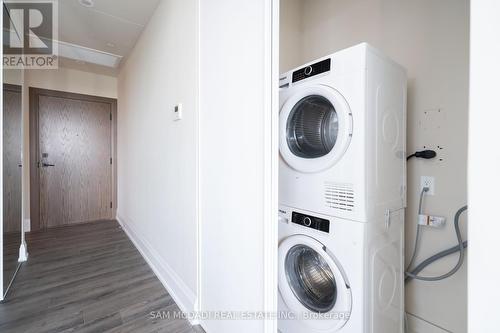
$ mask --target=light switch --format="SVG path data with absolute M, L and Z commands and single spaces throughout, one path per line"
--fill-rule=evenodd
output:
M 182 118 L 182 104 L 180 103 L 176 105 L 175 104 L 174 111 L 174 119 L 175 121 L 183 119 Z

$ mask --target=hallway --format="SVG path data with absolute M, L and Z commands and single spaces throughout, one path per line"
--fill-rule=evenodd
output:
M 27 240 L 30 245 L 29 261 L 22 265 L 5 302 L 0 304 L 0 332 L 11 332 L 165 332 L 193 333 L 197 331 L 186 320 L 176 319 L 153 319 L 151 314 L 179 311 L 178 307 L 131 242 L 116 221 L 102 221 L 50 229 L 46 231 L 27 234 Z

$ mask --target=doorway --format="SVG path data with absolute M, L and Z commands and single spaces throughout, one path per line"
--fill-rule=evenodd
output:
M 35 88 L 30 88 L 30 193 L 31 231 L 93 221 L 114 219 L 116 209 L 116 167 L 116 115 L 117 103 L 116 99 Z

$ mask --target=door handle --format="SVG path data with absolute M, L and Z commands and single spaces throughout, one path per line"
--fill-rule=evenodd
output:
M 56 166 L 54 164 L 42 163 L 42 167 L 51 167 Z

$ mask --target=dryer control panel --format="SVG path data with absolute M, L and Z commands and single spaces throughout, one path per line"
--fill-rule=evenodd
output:
M 329 231 L 330 221 L 328 220 L 316 217 L 295 212 L 292 212 L 292 220 L 291 218 L 292 223 L 298 224 L 306 227 L 325 232 L 329 233 Z
M 313 64 L 297 70 L 293 72 L 292 77 L 292 83 L 320 74 L 331 70 L 331 59 L 329 58 L 324 60 L 323 60 Z

